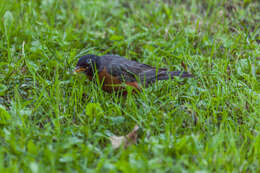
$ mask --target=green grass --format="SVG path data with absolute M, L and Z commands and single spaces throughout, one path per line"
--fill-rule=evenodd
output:
M 260 172 L 260 46 L 260 3 L 256 0 L 239 0 L 147 1 L 118 1 L 50 0 L 36 1 L 20 0 L 0 1 L 0 172 L 197 172 Z M 73 70 L 79 56 L 87 53 L 101 55 L 111 53 L 159 67 L 166 67 L 172 70 L 186 69 L 195 75 L 195 78 L 186 80 L 162 81 L 146 89 L 138 96 L 129 94 L 126 98 L 104 92 L 96 85 L 88 81 L 84 75 L 73 75 Z M 109 140 L 110 135 L 126 135 L 136 123 L 142 128 L 137 145 L 113 150 Z

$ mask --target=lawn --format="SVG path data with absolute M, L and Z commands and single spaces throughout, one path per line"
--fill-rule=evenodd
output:
M 0 0 L 0 172 L 139 172 L 260 172 L 260 21 L 260 2 L 256 0 L 174 0 L 134 0 L 130 1 L 118 0 L 111 1 L 107 0 L 41 0 Z M 115 94 L 104 93 L 99 86 L 87 80 L 84 74 L 75 75 L 73 71 L 79 57 L 85 54 L 117 54 L 136 61 L 159 67 L 165 67 L 171 70 L 185 70 L 195 75 L 192 79 L 177 79 L 157 82 L 136 95 L 130 94 L 125 97 Z M 140 127 L 137 144 L 113 149 L 109 138 L 114 135 L 119 136 L 128 134 L 136 124 Z

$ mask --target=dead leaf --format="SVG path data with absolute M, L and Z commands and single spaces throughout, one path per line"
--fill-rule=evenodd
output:
M 139 129 L 140 129 L 138 125 L 135 125 L 134 129 L 128 134 L 125 136 L 112 136 L 109 138 L 111 142 L 113 148 L 116 149 L 120 147 L 122 145 L 124 145 L 124 148 L 126 148 L 131 145 L 134 144 L 136 144 L 138 135 L 137 133 Z
M 120 137 L 116 136 L 112 136 L 108 139 L 110 139 L 112 146 L 114 149 L 119 148 L 124 142 L 125 144 L 126 138 L 125 136 L 118 136 Z

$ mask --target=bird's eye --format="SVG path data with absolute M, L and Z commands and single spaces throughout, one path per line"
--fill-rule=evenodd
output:
M 87 64 L 91 64 L 91 60 L 89 58 L 87 61 Z

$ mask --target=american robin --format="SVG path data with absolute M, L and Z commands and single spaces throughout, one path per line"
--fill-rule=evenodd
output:
M 169 71 L 165 68 L 157 68 L 144 64 L 129 60 L 123 57 L 116 55 L 110 55 L 98 56 L 89 54 L 81 57 L 78 61 L 76 67 L 75 72 L 84 72 L 91 81 L 95 78 L 99 80 L 102 86 L 103 90 L 108 92 L 119 91 L 126 91 L 124 86 L 130 86 L 138 90 L 141 90 L 140 83 L 143 87 L 153 83 L 157 80 L 166 80 L 171 79 L 175 76 L 178 76 L 182 78 L 192 77 L 193 75 L 187 72 L 175 71 Z

